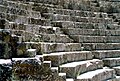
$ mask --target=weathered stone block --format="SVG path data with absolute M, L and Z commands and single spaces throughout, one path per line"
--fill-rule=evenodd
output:
M 79 76 L 76 78 L 78 79 L 74 81 L 99 81 L 106 80 L 110 78 L 114 78 L 115 72 L 113 69 L 100 69 L 92 71 L 79 75 L 81 76 Z
M 115 66 L 119 66 L 120 64 L 120 58 L 105 58 L 104 60 L 103 58 L 104 65 L 107 66 L 111 67 Z
M 104 50 L 102 51 L 93 51 L 92 54 L 93 54 L 95 58 L 101 59 L 105 58 L 118 57 L 120 56 L 120 52 L 119 54 L 120 51 L 118 50 Z
M 36 53 L 36 49 L 28 49 L 27 52 L 28 56 L 31 57 L 35 57 Z
M 103 66 L 103 62 L 99 60 L 96 59 L 92 60 L 82 61 L 67 63 L 60 66 L 60 72 L 65 72 L 67 77 L 76 78 L 77 76 L 82 74 L 82 73 L 97 69 L 104 67 Z
M 44 54 L 44 59 L 48 61 L 51 60 L 52 62 L 52 66 L 59 66 L 61 64 L 75 61 L 84 60 L 88 59 L 92 59 L 93 57 L 92 53 L 88 51 L 87 53 L 87 51 L 83 52 L 77 51 L 79 52 L 64 52 L 56 53 Z
M 104 36 L 88 36 L 76 35 L 70 35 L 71 37 L 75 39 L 75 41 L 82 43 L 105 43 L 106 41 L 106 37 Z
M 120 73 L 120 66 L 117 66 L 115 67 L 112 68 L 116 71 L 116 73 L 119 77 Z
M 59 81 L 66 81 L 66 73 L 59 73 Z

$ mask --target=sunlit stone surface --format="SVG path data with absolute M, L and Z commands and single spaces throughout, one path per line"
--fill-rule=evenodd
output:
M 120 0 L 0 0 L 0 81 L 120 81 Z

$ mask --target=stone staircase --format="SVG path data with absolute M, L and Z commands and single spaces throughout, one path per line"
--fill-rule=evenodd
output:
M 0 69 L 0 80 L 3 81 L 120 81 L 120 29 L 120 21 L 119 8 L 120 0 L 1 0 L 0 3 Z

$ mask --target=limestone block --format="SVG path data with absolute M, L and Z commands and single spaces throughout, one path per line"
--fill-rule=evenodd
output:
M 117 75 L 119 76 L 120 74 L 120 66 L 116 66 L 118 67 L 113 67 L 114 71 L 115 70 Z
M 46 53 L 54 52 L 59 51 L 64 51 L 65 49 L 65 45 L 64 44 L 56 43 L 44 43 L 42 44 L 41 45 L 41 52 Z
M 120 64 L 120 58 L 105 58 L 107 59 L 103 59 L 104 65 L 107 66 L 111 67 L 115 66 L 119 66 Z
M 40 19 L 30 18 L 29 19 L 28 23 L 31 24 L 35 24 L 40 25 Z
M 54 14 L 52 20 L 55 21 L 63 21 L 61 20 L 66 21 L 70 21 L 70 16 L 66 15 Z
M 65 51 L 80 51 L 81 49 L 81 44 L 79 43 L 66 43 L 65 46 Z
M 107 36 L 106 39 L 107 41 L 105 42 L 114 43 L 119 43 L 120 37 L 120 36 Z
M 24 29 L 28 32 L 33 32 L 33 26 L 35 25 L 26 25 L 26 29 Z
M 105 43 L 107 44 L 103 43 L 84 43 L 83 46 L 85 50 L 94 50 L 92 49 L 101 50 L 109 50 L 107 49 L 111 50 L 115 50 L 120 48 L 120 44 L 118 43 Z
M 75 81 L 99 81 L 106 80 L 110 78 L 114 78 L 115 72 L 113 69 L 100 69 L 92 71 L 91 71 L 80 75 L 80 77 L 79 75 Z
M 48 41 L 51 42 L 57 42 L 61 43 L 59 42 L 63 43 L 66 42 L 64 43 L 71 42 L 72 42 L 72 38 L 71 40 L 68 36 L 62 34 L 58 35 L 60 34 L 57 35 L 53 34 L 47 34 L 45 35 L 40 35 L 42 36 L 42 40 L 48 42 Z
M 63 63 L 64 63 L 63 56 L 64 55 L 54 55 L 50 54 L 52 55 L 44 55 L 44 60 L 51 60 L 52 64 L 52 66 L 58 66 Z
M 80 22 L 86 22 L 87 24 L 88 20 L 89 22 L 88 17 L 83 17 L 75 16 L 73 20 L 73 21 Z
M 92 53 L 88 51 L 87 53 L 87 51 L 83 52 L 78 52 L 80 51 L 76 52 L 62 52 L 56 53 L 44 54 L 44 60 L 48 60 L 47 61 L 51 60 L 52 62 L 52 66 L 59 66 L 61 64 L 75 61 L 84 60 L 88 59 L 92 59 L 93 57 Z
M 94 28 L 94 24 L 87 23 L 79 22 L 74 22 L 75 25 L 74 28 L 78 28 L 89 29 L 93 29 Z M 73 27 L 72 26 L 72 28 L 73 28 Z
M 36 49 L 28 49 L 27 52 L 29 57 L 35 57 L 36 53 Z
M 41 14 L 39 12 L 31 11 L 30 10 L 29 15 L 30 17 L 35 18 L 39 18 L 40 19 L 41 18 Z
M 56 27 L 54 28 L 51 26 L 39 26 L 39 33 L 42 34 L 51 34 L 55 33 L 60 32 L 59 29 L 61 29 Z
M 64 9 L 57 9 L 57 8 L 54 10 L 56 14 L 59 14 L 64 15 Z
M 119 50 L 112 50 L 106 51 L 108 50 L 104 50 L 102 51 L 93 51 L 92 53 L 95 57 L 96 58 L 102 59 L 105 58 L 115 57 L 119 57 L 120 55 L 119 54 Z
M 65 72 L 67 77 L 75 78 L 79 75 L 85 72 L 93 70 L 100 68 L 104 67 L 103 66 L 103 62 L 99 60 L 96 59 L 92 60 L 82 61 L 67 63 L 60 66 L 60 72 Z
M 59 73 L 59 81 L 66 81 L 66 73 Z
M 119 36 L 120 35 L 120 31 L 118 30 L 106 30 L 106 35 L 110 36 L 108 35 L 113 36 Z
M 81 44 L 77 43 L 64 43 L 66 44 L 62 43 L 41 43 L 41 52 L 46 53 L 56 52 L 60 51 L 58 52 L 65 51 L 77 51 L 81 50 Z
M 40 20 L 40 24 L 38 23 L 37 25 L 47 26 L 51 26 L 51 22 L 50 19 L 42 19 Z
M 28 24 L 28 18 L 23 16 L 17 16 L 17 17 L 14 22 L 22 24 Z
M 83 42 L 86 43 L 102 43 L 106 42 L 106 40 L 105 36 L 88 36 L 76 35 L 69 35 L 75 39 L 75 41 L 83 43 Z
M 52 81 L 59 81 L 59 76 L 58 67 L 51 67 L 52 75 L 53 73 Z

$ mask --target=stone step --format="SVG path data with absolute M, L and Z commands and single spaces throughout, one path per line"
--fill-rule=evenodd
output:
M 115 30 L 106 30 L 106 35 L 111 36 L 119 36 L 120 34 L 120 33 L 119 29 Z
M 32 24 L 22 24 L 13 22 L 9 22 L 5 24 L 8 24 L 4 26 L 7 28 L 5 29 L 19 30 L 23 30 L 37 34 L 54 34 L 52 33 L 57 34 L 62 34 L 63 33 L 59 27 L 45 26 L 38 25 Z
M 91 36 L 87 35 L 89 36 L 83 35 L 71 35 L 69 36 L 77 42 L 82 43 L 119 43 L 120 39 L 120 36 Z
M 72 78 L 67 78 L 66 81 L 74 81 L 74 79 Z
M 68 51 L 66 52 L 73 51 L 80 51 L 81 49 L 81 44 L 79 43 L 54 43 L 40 42 L 24 42 L 23 45 L 24 45 L 28 48 L 33 47 L 33 48 L 38 50 L 36 51 L 41 54 L 42 53 L 46 53 L 59 52 L 63 52 Z
M 10 7 L 10 8 L 17 8 L 17 9 L 22 9 L 22 10 L 29 10 L 29 11 L 32 10 L 32 4 L 29 3 L 29 4 L 25 4 L 20 2 L 19 3 L 15 1 L 10 1 L 10 0 L 7 1 L 4 1 L 4 0 L 2 1 L 2 3 L 5 3 L 5 6 Z M 4 5 L 4 4 L 3 5 Z
M 19 37 L 23 36 L 22 37 L 22 38 L 23 43 L 24 41 L 28 42 L 26 41 L 32 41 L 33 38 L 37 38 L 38 40 L 38 35 L 37 37 L 34 33 L 22 30 L 13 30 L 12 28 L 11 33 L 11 34 L 15 35 Z
M 19 9 L 15 7 L 6 6 L 2 5 L 0 5 L 0 9 L 5 11 L 3 12 L 5 13 L 14 14 L 18 15 L 23 16 L 34 18 L 41 18 L 41 16 L 40 12 L 34 11 L 29 10 L 29 12 L 26 8 L 26 10 L 22 9 Z M 1 10 L 0 12 L 3 13 Z
M 37 1 L 37 0 L 26 1 L 22 0 L 17 0 L 20 2 L 18 3 L 14 0 L 10 0 L 5 2 L 9 4 L 14 3 L 14 5 L 19 5 L 18 7 L 20 6 L 20 8 L 22 7 L 20 5 L 22 4 L 23 4 L 25 5 L 21 5 L 24 7 L 30 7 L 27 5 L 32 4 L 29 6 L 36 6 L 40 7 L 41 6 L 53 8 L 62 8 L 62 6 L 57 4 L 58 2 L 58 0 L 52 1 L 51 0 L 49 1 L 45 0 L 47 1 L 41 0 Z
M 120 3 L 119 2 L 115 2 L 105 1 L 107 2 L 103 1 L 99 1 L 99 4 L 102 12 L 113 13 L 119 13 L 120 11 L 119 6 L 120 8 Z M 111 9 L 112 7 L 112 11 Z M 105 2 L 105 3 L 104 4 L 104 2 Z M 111 6 L 108 6 L 109 5 Z M 117 6 L 114 6 L 115 5 Z
M 79 75 L 75 81 L 89 81 L 87 80 L 92 81 L 104 81 L 111 78 L 114 78 L 115 72 L 113 69 L 97 69 L 99 70 L 90 71 L 83 74 Z
M 39 36 L 41 36 L 40 40 L 41 38 L 41 41 L 47 42 L 51 42 L 64 43 L 70 43 L 71 42 L 72 44 L 73 40 L 71 39 L 66 35 L 62 34 L 42 34 Z
M 104 65 L 105 66 L 111 67 L 118 66 L 120 65 L 120 57 L 115 57 L 117 58 L 107 58 L 103 59 Z
M 115 66 L 117 67 L 112 67 L 116 72 L 117 75 L 120 76 L 120 66 Z
M 5 13 L 10 14 L 15 14 L 20 16 L 24 16 L 34 18 L 41 18 L 41 16 L 40 12 L 34 11 L 29 10 L 29 12 L 26 8 L 26 10 L 17 8 L 16 7 L 12 7 L 8 6 L 0 5 L 0 9 L 5 9 L 3 10 L 5 11 L 0 11 L 2 14 L 4 12 L 5 15 Z
M 43 16 L 47 16 L 48 13 L 48 15 L 52 14 L 50 15 L 55 14 L 65 15 L 74 16 L 87 17 L 94 17 L 103 18 L 107 18 L 107 13 L 100 12 L 102 13 L 97 12 L 85 11 L 76 10 L 64 9 L 60 9 L 54 8 L 52 12 L 50 13 L 51 12 L 45 13 L 43 13 Z
M 59 81 L 66 81 L 66 73 L 59 73 Z
M 92 51 L 92 53 L 94 56 L 94 58 L 101 59 L 107 58 L 111 58 L 120 57 L 120 50 L 95 50 L 97 51 Z
M 120 43 L 82 43 L 83 50 L 119 50 L 120 48 Z
M 107 18 L 108 17 L 107 14 L 108 13 L 98 12 L 87 11 L 79 10 L 74 10 L 63 8 L 65 9 L 61 8 L 63 9 L 59 8 L 47 8 L 47 11 L 43 13 L 51 13 L 64 15 L 77 16 L 90 17 L 94 17 Z
M 6 20 L 8 20 L 8 21 L 17 23 L 22 24 L 33 24 L 45 26 L 50 26 L 51 24 L 51 23 L 50 19 L 38 18 L 32 18 L 24 16 L 23 16 L 12 14 L 7 13 L 5 16 Z
M 75 51 L 71 52 L 59 52 L 47 54 L 44 54 L 44 60 L 51 61 L 52 62 L 52 66 L 58 66 L 62 64 L 76 61 L 85 60 L 92 59 L 93 57 L 92 53 L 89 51 Z
M 83 61 L 73 62 L 60 65 L 60 72 L 62 72 L 66 73 L 67 78 L 68 77 L 75 78 L 79 75 L 86 72 L 94 70 L 99 69 L 103 67 L 103 63 L 102 60 L 94 59 L 93 60 L 89 60 Z
M 69 36 L 77 42 L 82 43 L 106 43 L 106 37 L 104 36 L 91 36 L 77 35 L 71 35 Z
M 35 57 L 36 55 L 36 49 L 27 49 L 27 53 L 29 57 Z
M 103 18 L 107 17 L 107 13 L 100 12 L 102 13 L 98 12 L 94 12 L 88 11 L 76 10 L 64 9 L 60 9 L 54 8 L 54 12 L 51 12 L 56 14 L 67 15 L 76 16 L 89 17 L 103 17 Z
M 84 35 L 97 36 L 120 36 L 120 30 L 114 30 L 100 29 L 89 29 L 75 28 L 62 28 L 62 31 L 64 31 L 64 33 L 71 35 Z
M 11 35 L 13 39 L 16 39 L 16 42 L 22 43 L 24 41 L 23 37 L 24 39 L 24 36 L 22 36 L 11 34 L 13 35 Z
M 108 30 L 100 29 L 88 29 L 74 28 L 62 28 L 62 29 L 66 34 L 71 35 L 84 35 L 97 36 L 95 35 L 100 36 L 105 36 L 106 35 L 106 31 Z M 113 33 L 114 35 L 114 30 Z M 111 34 L 111 33 L 110 32 L 110 34 Z
M 109 24 L 105 25 L 104 23 L 91 23 L 87 22 L 89 23 L 79 22 L 65 21 L 52 21 L 52 25 L 55 26 L 63 28 L 76 28 L 89 29 L 114 29 L 112 30 L 117 29 L 119 29 L 120 27 L 120 25 L 113 24 Z
M 65 15 L 55 14 L 49 13 L 45 13 L 43 14 L 46 19 L 51 19 L 53 21 L 69 21 L 80 22 L 84 22 L 88 23 L 86 22 L 95 23 L 105 23 L 103 24 L 107 23 L 110 24 L 114 21 L 110 18 L 103 18 L 91 17 L 87 17 L 73 16 Z

